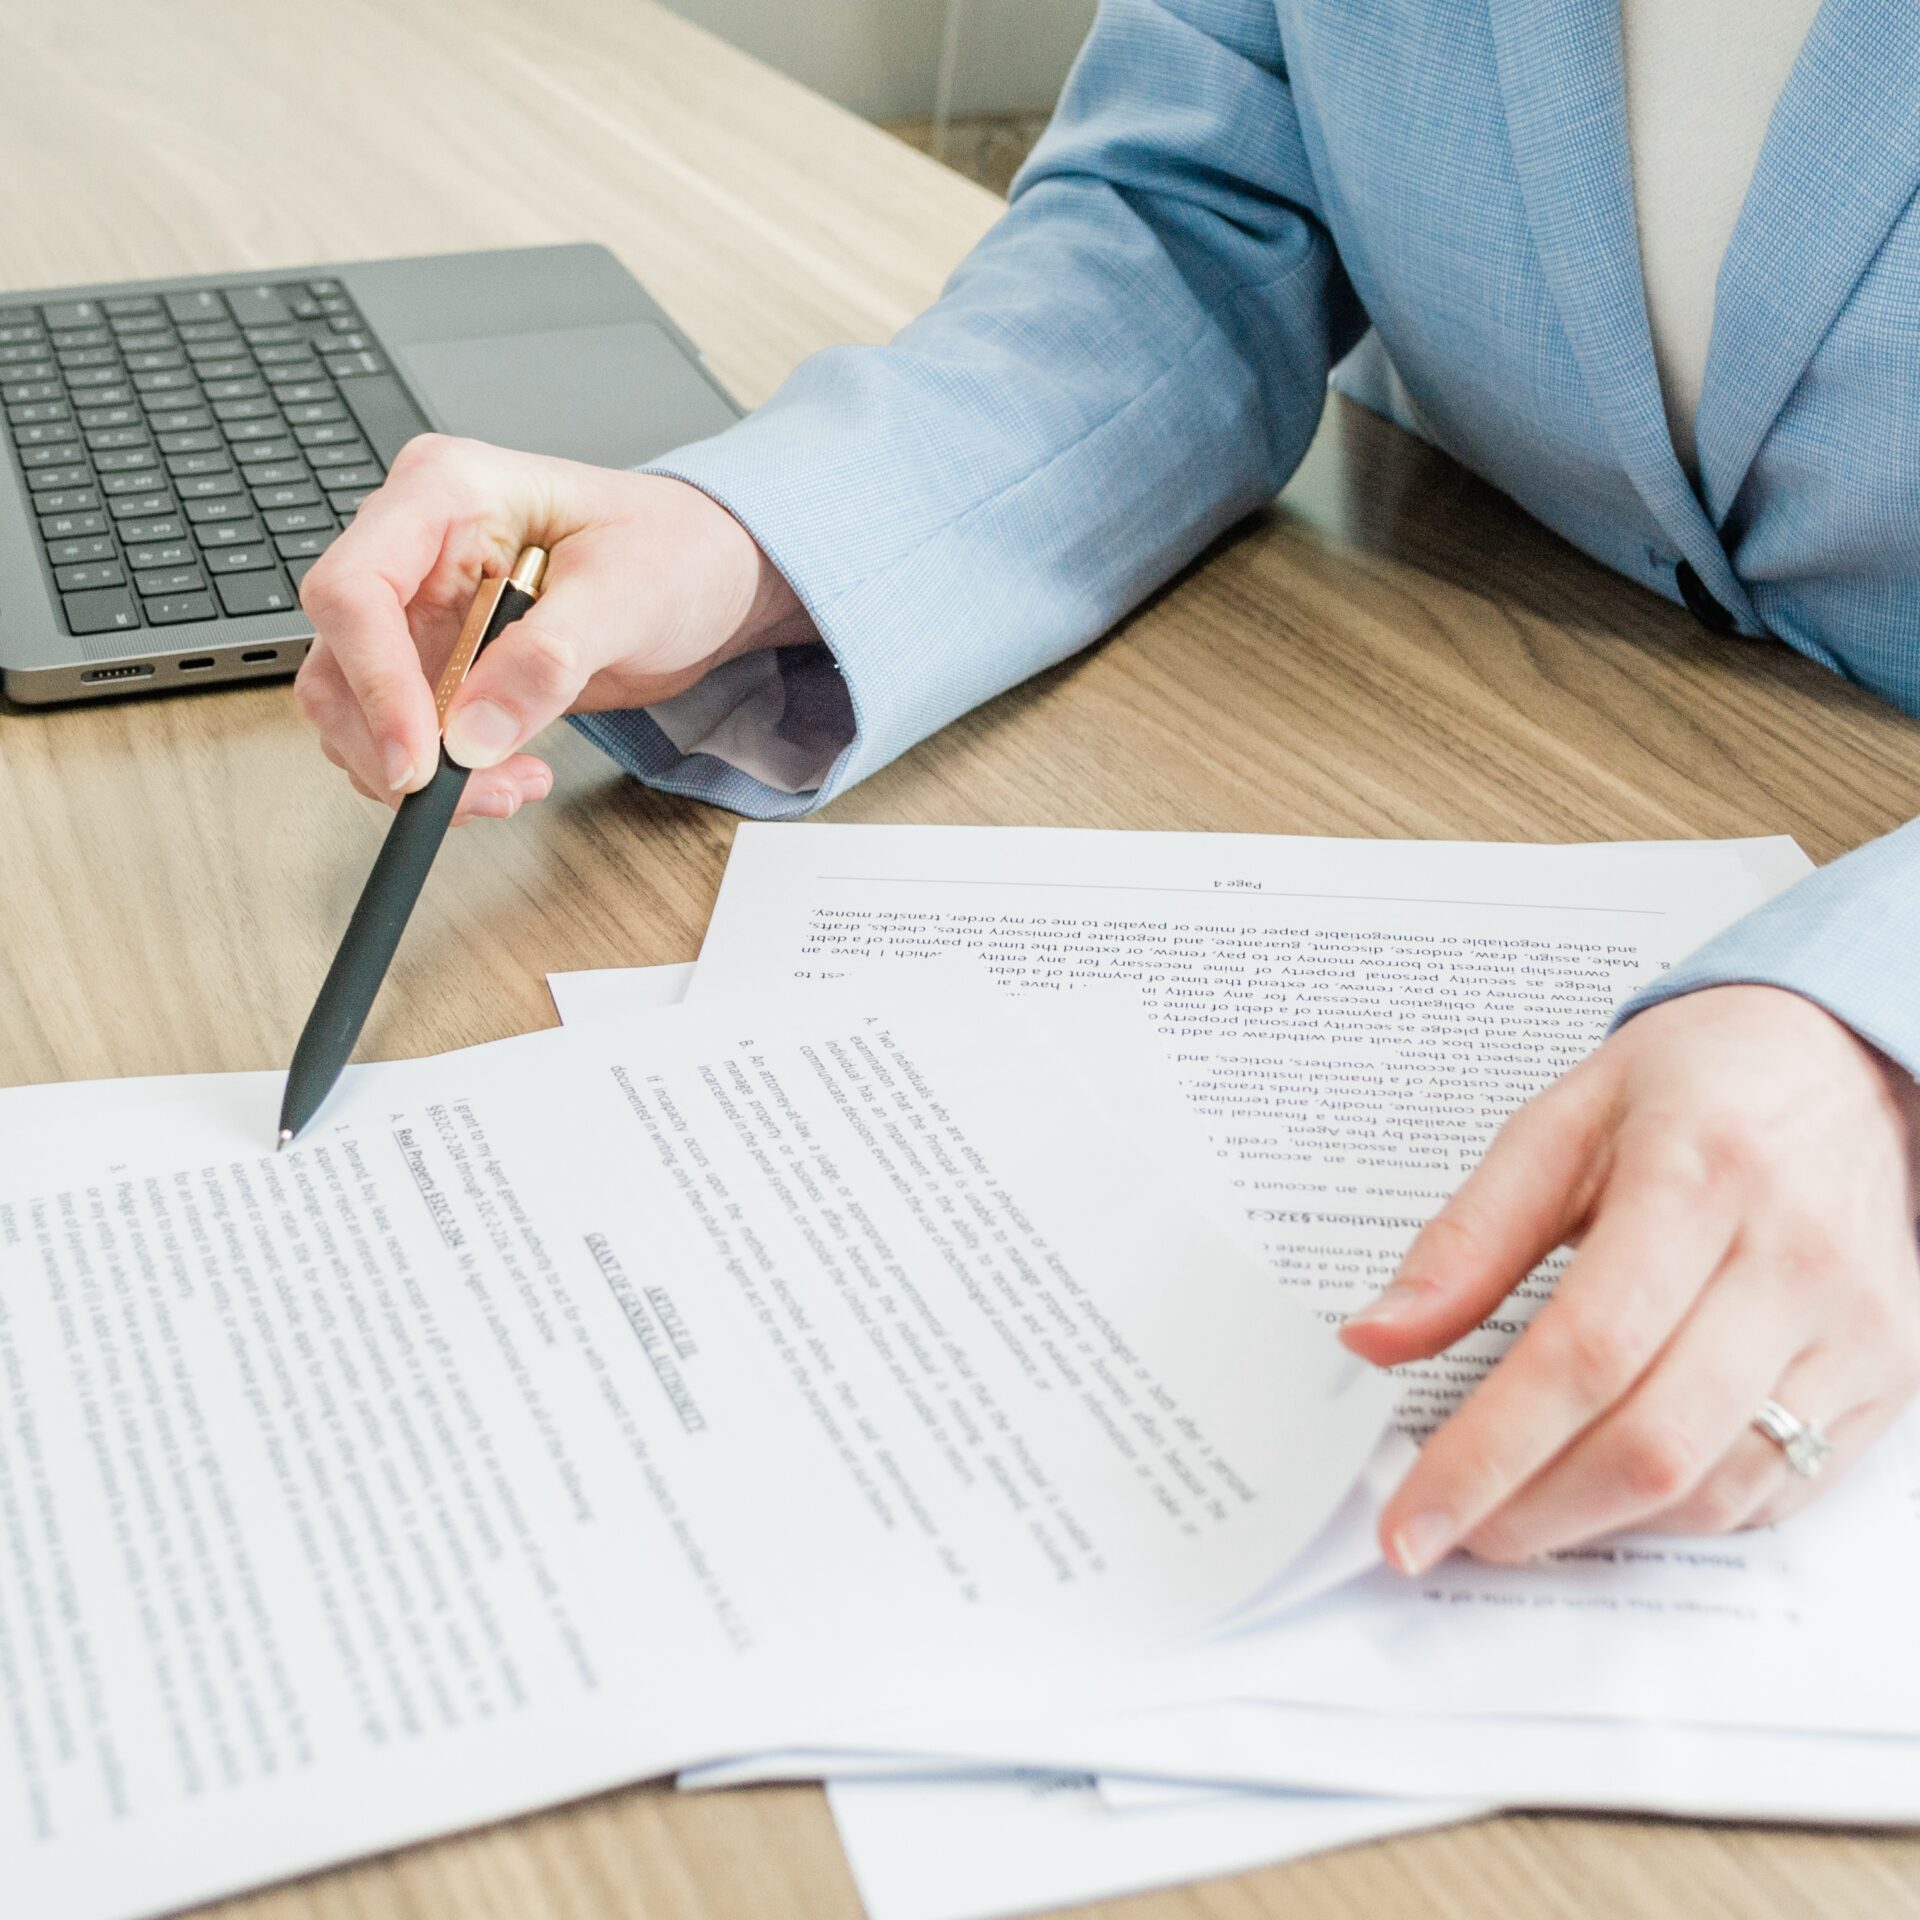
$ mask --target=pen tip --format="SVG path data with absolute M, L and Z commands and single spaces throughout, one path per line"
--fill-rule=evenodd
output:
M 279 1132 L 276 1145 L 276 1152 L 283 1150 L 288 1143 L 293 1139 L 294 1135 L 292 1129 L 282 1128 Z

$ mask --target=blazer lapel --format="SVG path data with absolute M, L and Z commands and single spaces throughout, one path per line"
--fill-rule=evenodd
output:
M 1488 0 L 1509 134 L 1535 247 L 1589 395 L 1625 471 L 1642 499 L 1716 599 L 1748 630 L 1759 630 L 1758 620 L 1673 449 L 1658 382 L 1647 316 L 1628 147 L 1618 0 Z
M 1824 0 L 1776 107 L 1719 278 L 1713 329 L 1697 426 L 1698 456 L 1707 504 L 1716 522 L 1730 513 L 1762 442 L 1888 230 L 1920 187 L 1920 8 L 1911 0 Z

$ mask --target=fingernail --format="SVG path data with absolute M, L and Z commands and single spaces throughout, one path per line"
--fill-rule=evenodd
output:
M 489 791 L 474 798 L 470 806 L 471 813 L 477 816 L 501 819 L 510 818 L 516 807 L 516 797 L 507 793 Z
M 390 791 L 398 792 L 410 787 L 414 777 L 414 762 L 403 744 L 396 740 L 388 742 L 384 750 L 384 764 Z
M 1400 1571 L 1407 1574 L 1423 1573 L 1444 1557 L 1454 1544 L 1455 1524 L 1449 1515 L 1437 1511 L 1414 1516 L 1393 1533 L 1389 1543 L 1389 1559 Z
M 1349 1326 L 1391 1323 L 1403 1317 L 1420 1303 L 1427 1290 L 1410 1283 L 1396 1282 L 1388 1287 L 1370 1303 L 1347 1318 L 1345 1325 Z
M 445 733 L 446 752 L 457 763 L 476 770 L 491 767 L 505 759 L 517 743 L 518 725 L 513 716 L 488 700 L 476 700 L 457 710 L 448 721 Z

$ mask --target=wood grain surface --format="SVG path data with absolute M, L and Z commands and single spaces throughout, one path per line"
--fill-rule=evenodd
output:
M 1778 647 L 1706 637 L 1686 616 L 1588 563 L 1458 469 L 1377 421 L 1337 402 L 1295 484 L 1098 648 L 974 714 L 836 804 L 832 818 L 1552 840 L 1790 832 L 1822 859 L 1920 812 L 1920 727 Z M 8 106 L 0 121 L 0 281 L 8 288 L 588 238 L 609 243 L 708 351 L 721 378 L 749 405 L 819 345 L 884 338 L 927 300 L 997 211 L 991 196 L 640 0 L 344 0 L 298 9 L 245 0 L 7 0 Z M 282 1066 L 385 822 L 321 760 L 281 686 L 0 717 L 0 1082 Z M 426 1053 L 552 1023 L 546 970 L 682 960 L 696 951 L 733 827 L 727 816 L 643 790 L 563 728 L 550 737 L 557 793 L 511 823 L 471 827 L 450 843 L 362 1047 L 378 1057 Z M 1601 1819 L 1512 1817 L 1092 1910 L 1128 1920 L 1469 1920 L 1473 1916 L 1920 1916 L 1920 1841 Z M 224 1904 L 232 1920 L 847 1920 L 858 1906 L 819 1794 L 809 1788 L 682 1799 L 645 1787 Z

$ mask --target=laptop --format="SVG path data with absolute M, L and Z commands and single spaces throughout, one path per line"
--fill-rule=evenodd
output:
M 296 668 L 313 638 L 297 599 L 301 580 L 413 436 L 431 430 L 622 468 L 726 427 L 739 412 L 665 313 L 603 247 L 576 245 L 0 294 L 0 683 L 12 701 L 35 705 L 285 676 Z

